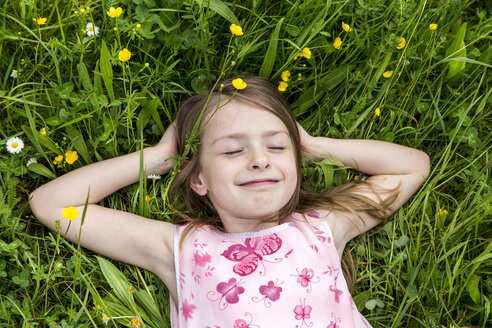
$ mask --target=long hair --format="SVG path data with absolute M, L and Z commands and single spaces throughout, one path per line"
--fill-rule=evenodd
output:
M 186 161 L 172 183 L 169 193 L 171 203 L 178 211 L 174 219 L 177 224 L 192 222 L 185 229 L 181 237 L 180 246 L 190 230 L 201 225 L 207 225 L 223 231 L 223 225 L 217 212 L 207 196 L 200 196 L 190 188 L 190 179 L 193 173 L 199 168 L 200 150 L 199 144 L 201 135 L 196 133 L 198 126 L 203 127 L 203 118 L 223 103 L 233 99 L 248 103 L 267 110 L 279 118 L 288 130 L 294 150 L 295 163 L 297 168 L 297 181 L 295 189 L 289 201 L 279 210 L 279 220 L 285 219 L 295 212 L 304 213 L 311 209 L 345 210 L 356 214 L 360 211 L 366 211 L 376 218 L 384 220 L 389 205 L 395 201 L 398 195 L 396 190 L 384 190 L 367 182 L 362 181 L 358 182 L 354 181 L 332 189 L 323 193 L 312 192 L 301 189 L 302 180 L 301 165 L 301 154 L 304 150 L 300 143 L 300 137 L 295 118 L 293 117 L 289 104 L 279 91 L 273 82 L 267 79 L 258 77 L 242 77 L 243 81 L 247 83 L 247 87 L 239 90 L 234 87 L 231 79 L 224 81 L 211 91 L 199 93 L 191 97 L 182 104 L 177 116 L 176 128 L 177 148 L 178 154 L 183 154 L 188 150 Z M 360 191 L 370 191 L 378 196 L 378 203 L 360 194 Z M 347 266 L 345 261 L 344 267 L 352 268 L 352 272 L 344 272 L 350 287 L 353 274 L 353 264 Z M 193 144 L 190 149 L 190 137 Z M 384 198 L 378 195 L 386 194 Z

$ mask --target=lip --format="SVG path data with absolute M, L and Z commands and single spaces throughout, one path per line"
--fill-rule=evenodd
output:
M 266 186 L 278 183 L 280 181 L 276 179 L 254 179 L 256 180 L 252 180 L 239 184 L 239 186 L 244 187 L 259 187 Z

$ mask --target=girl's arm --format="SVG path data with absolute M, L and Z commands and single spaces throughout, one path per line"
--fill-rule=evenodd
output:
M 301 143 L 306 149 L 306 156 L 316 161 L 332 157 L 339 159 L 344 165 L 352 167 L 371 176 L 367 180 L 377 186 L 387 189 L 393 189 L 399 186 L 398 197 L 394 203 L 390 205 L 388 216 L 392 214 L 408 200 L 419 188 L 428 176 L 430 169 L 430 160 L 427 154 L 419 150 L 383 141 L 367 140 L 334 139 L 322 137 L 312 137 L 299 125 L 301 137 Z M 358 235 L 367 231 L 381 222 L 367 213 L 360 213 L 360 219 L 353 214 L 345 213 L 335 213 L 335 217 L 340 214 L 349 218 L 349 220 L 331 219 L 330 226 L 337 225 L 337 232 L 344 236 L 342 240 L 346 242 Z M 377 202 L 377 195 L 364 189 L 359 193 Z
M 33 213 L 40 221 L 51 229 L 55 231 L 55 221 L 59 220 L 61 228 L 59 233 L 64 234 L 70 222 L 70 227 L 65 237 L 76 244 L 80 238 L 81 246 L 114 259 L 142 267 L 164 276 L 174 269 L 173 254 L 173 225 L 169 223 L 160 221 L 147 219 L 134 214 L 107 208 L 97 205 L 99 201 L 121 188 L 138 181 L 140 166 L 140 151 L 92 164 L 72 171 L 38 188 L 31 194 L 30 205 Z M 175 156 L 176 150 L 174 129 L 171 125 L 167 130 L 160 142 L 156 146 L 143 149 L 144 167 L 146 174 L 164 174 L 172 168 L 173 162 L 170 157 Z M 62 217 L 62 210 L 71 206 L 80 212 L 75 220 L 69 221 Z M 79 236 L 82 213 L 89 194 L 86 216 Z

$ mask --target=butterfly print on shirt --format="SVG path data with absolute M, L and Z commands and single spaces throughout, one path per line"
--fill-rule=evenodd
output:
M 296 328 L 302 328 L 305 323 L 307 325 L 306 326 L 310 327 L 314 324 L 313 323 L 312 321 L 308 323 L 307 324 L 306 319 L 310 319 L 311 315 L 312 307 L 309 305 L 305 305 L 305 298 L 304 301 L 300 301 L 299 305 L 295 306 L 294 311 L 296 321 L 297 320 L 302 320 L 301 326 L 297 325 L 296 324 Z
M 180 310 L 183 315 L 185 319 L 185 321 L 188 321 L 188 319 L 193 319 L 193 313 L 196 308 L 197 307 L 188 300 L 189 299 L 184 299 Z
M 247 312 L 245 314 L 246 316 L 249 315 L 249 323 L 248 323 L 243 319 L 236 319 L 234 323 L 233 328 L 254 328 L 252 327 L 260 328 L 262 328 L 255 324 L 252 324 L 253 321 L 251 313 Z
M 264 261 L 273 263 L 277 263 L 281 261 L 281 259 L 274 259 L 277 262 L 267 261 L 262 257 L 276 253 L 281 247 L 282 241 L 275 233 L 267 236 L 248 238 L 244 239 L 244 244 L 235 244 L 227 248 L 221 255 L 234 262 L 240 262 L 233 266 L 233 272 L 234 272 L 241 276 L 246 276 L 252 273 L 257 269 L 259 262 L 263 263 Z M 265 275 L 265 270 L 260 271 L 260 275 Z
M 220 310 L 224 310 L 230 304 L 234 304 L 239 302 L 239 296 L 237 295 L 244 294 L 245 288 L 238 285 L 241 284 L 241 281 L 237 282 L 235 278 L 230 278 L 228 282 L 221 282 L 217 284 L 216 289 L 218 293 L 210 290 L 207 294 L 207 298 L 211 301 L 219 301 L 219 306 L 218 304 Z
M 319 282 L 320 280 L 319 276 L 318 276 L 316 281 L 312 281 L 312 280 L 314 276 L 314 272 L 312 269 L 304 268 L 299 274 L 299 271 L 296 267 L 296 270 L 298 274 L 294 274 L 290 275 L 293 276 L 297 277 L 297 282 L 301 284 L 302 287 L 307 287 L 306 292 L 309 293 L 311 292 L 312 288 L 311 284 Z
M 272 301 L 276 301 L 280 298 L 280 294 L 282 291 L 282 287 L 278 287 L 283 283 L 282 281 L 279 285 L 278 282 L 278 278 L 276 283 L 272 282 L 274 281 L 269 281 L 267 285 L 260 285 L 259 290 L 260 294 L 265 296 L 261 298 L 257 296 L 252 297 L 253 302 L 259 302 L 264 301 L 265 306 L 268 308 L 272 305 Z
M 330 324 L 326 327 L 329 328 L 339 328 L 342 327 L 338 324 L 341 323 L 341 319 L 338 317 L 332 312 L 331 314 L 332 320 L 330 320 Z

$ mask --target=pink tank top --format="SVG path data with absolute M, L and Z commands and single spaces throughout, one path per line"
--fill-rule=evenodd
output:
M 314 210 L 303 215 L 296 213 L 275 227 L 261 231 L 242 233 L 225 233 L 206 226 L 192 230 L 186 237 L 181 250 L 179 248 L 180 237 L 186 225 L 176 226 L 174 244 L 179 312 L 171 301 L 171 325 L 175 328 L 270 328 L 275 327 L 310 328 L 371 327 L 367 321 L 358 311 L 350 295 L 342 271 L 339 258 L 329 226 Z

